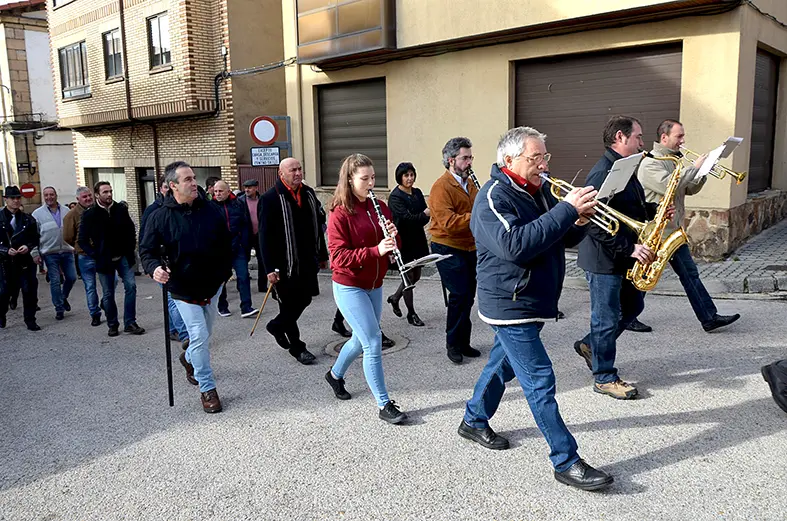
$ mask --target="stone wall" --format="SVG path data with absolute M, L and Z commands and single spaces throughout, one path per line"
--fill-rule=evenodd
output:
M 695 258 L 710 261 L 721 260 L 737 249 L 749 238 L 787 217 L 787 191 L 770 190 L 751 195 L 744 204 L 728 210 L 693 210 L 687 209 L 684 221 L 684 227 L 690 239 L 691 248 Z

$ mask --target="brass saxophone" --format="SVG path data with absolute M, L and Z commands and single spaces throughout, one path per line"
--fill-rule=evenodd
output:
M 658 157 L 647 155 L 653 159 L 661 161 L 673 161 L 676 166 L 667 185 L 664 195 L 659 203 L 656 214 L 653 220 L 638 224 L 636 227 L 631 226 L 638 234 L 640 243 L 647 247 L 656 254 L 656 258 L 651 264 L 643 264 L 637 261 L 627 273 L 627 278 L 639 291 L 649 291 L 655 287 L 664 269 L 672 256 L 679 247 L 688 243 L 688 238 L 684 230 L 680 227 L 665 238 L 664 232 L 669 221 L 667 217 L 667 210 L 673 203 L 681 177 L 681 160 L 673 156 Z

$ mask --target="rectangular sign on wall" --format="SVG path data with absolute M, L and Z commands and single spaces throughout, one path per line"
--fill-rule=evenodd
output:
M 252 166 L 278 166 L 280 162 L 280 148 L 275 146 L 273 147 L 251 147 L 251 162 Z

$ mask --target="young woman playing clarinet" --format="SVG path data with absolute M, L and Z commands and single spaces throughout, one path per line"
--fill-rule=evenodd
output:
M 397 249 L 396 231 L 389 208 L 379 201 L 379 209 L 387 221 L 385 230 L 381 229 L 375 207 L 369 196 L 376 180 L 372 160 L 363 154 L 354 154 L 345 158 L 340 169 L 340 175 L 333 199 L 329 206 L 328 231 L 328 245 L 333 273 L 333 293 L 337 306 L 352 329 L 352 336 L 343 346 L 336 362 L 325 376 L 338 399 L 347 400 L 351 398 L 344 385 L 344 376 L 351 363 L 362 353 L 364 374 L 378 405 L 380 419 L 396 425 L 408 418 L 388 396 L 383 371 L 380 320 L 382 308 L 382 290 L 383 278 L 389 267 L 389 255 Z

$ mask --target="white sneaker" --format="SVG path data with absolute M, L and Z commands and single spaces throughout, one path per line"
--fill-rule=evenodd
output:
M 255 316 L 258 312 L 258 310 L 253 308 L 249 311 L 244 313 L 243 312 L 241 316 L 244 318 L 250 318 Z
M 232 315 L 232 313 L 228 310 L 220 310 L 219 309 L 218 314 L 223 317 L 228 317 Z

